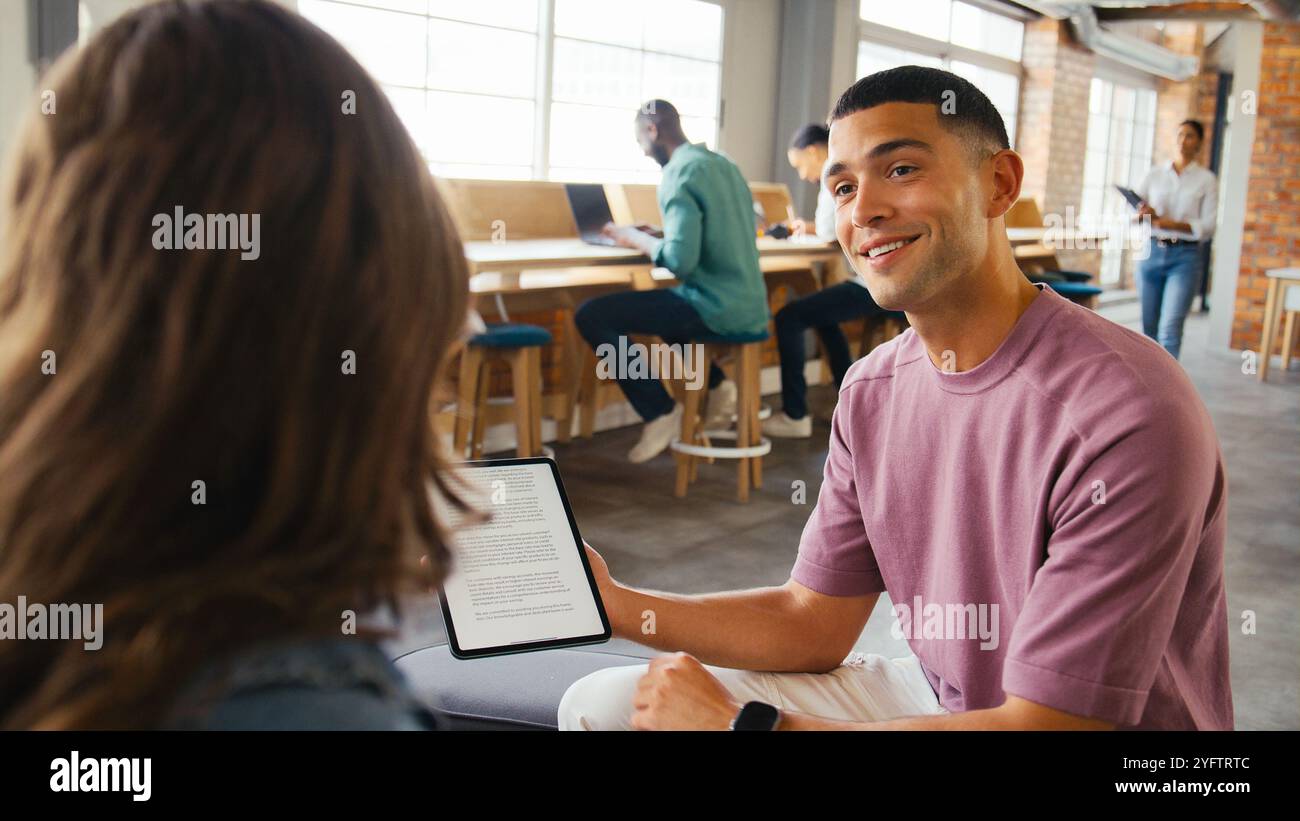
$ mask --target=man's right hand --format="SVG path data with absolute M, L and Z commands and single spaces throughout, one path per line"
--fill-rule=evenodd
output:
M 623 622 L 621 605 L 624 591 L 612 578 L 609 572 L 607 564 L 601 555 L 584 540 L 584 546 L 587 558 L 613 631 L 617 637 L 620 633 Z
M 607 223 L 602 229 L 602 234 L 611 239 L 619 246 L 639 251 L 648 254 L 655 239 L 646 232 L 635 226 L 622 226 L 611 223 Z
M 739 669 L 760 669 L 781 672 L 825 672 L 835 669 L 853 647 L 877 601 L 878 593 L 855 596 L 835 596 L 816 592 L 791 579 L 779 587 L 767 587 L 690 596 L 640 590 L 614 581 L 602 556 L 584 540 L 585 553 L 614 636 L 668 652 L 687 651 L 706 664 Z

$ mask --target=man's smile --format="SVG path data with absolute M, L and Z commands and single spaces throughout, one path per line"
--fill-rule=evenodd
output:
M 861 243 L 857 250 L 859 256 L 864 257 L 873 268 L 884 268 L 901 255 L 920 235 L 894 235 L 877 238 Z

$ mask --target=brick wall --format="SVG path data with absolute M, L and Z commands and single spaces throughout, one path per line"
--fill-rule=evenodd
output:
M 1017 148 L 1025 164 L 1025 175 L 1022 184 L 1022 196 L 1036 198 L 1041 208 L 1048 178 L 1054 80 L 1056 75 L 1056 55 L 1059 25 L 1054 21 L 1043 19 L 1026 24 L 1022 57 L 1024 76 L 1022 80 L 1019 113 L 1019 137 Z
M 1211 82 L 1209 118 L 1202 118 L 1201 98 L 1206 72 L 1203 66 L 1202 71 L 1185 81 L 1158 80 L 1157 89 L 1157 116 L 1153 157 L 1157 163 L 1174 159 L 1176 150 L 1176 136 L 1179 123 L 1190 118 L 1202 119 L 1206 127 L 1207 138 L 1199 162 L 1206 165 L 1209 145 L 1209 136 L 1212 130 L 1213 101 L 1213 83 Z M 1180 54 L 1199 56 L 1203 50 L 1203 27 L 1193 23 L 1171 23 L 1166 24 L 1162 46 Z
M 1257 349 L 1261 339 L 1267 268 L 1300 266 L 1300 22 L 1271 22 L 1265 23 L 1254 139 L 1247 195 L 1241 262 L 1230 347 Z
M 1208 168 L 1215 118 L 1215 109 L 1218 78 L 1217 69 L 1202 63 L 1199 72 L 1188 80 L 1179 82 L 1161 79 L 1157 83 L 1157 112 L 1153 161 L 1160 164 L 1176 158 L 1176 137 L 1180 123 L 1188 119 L 1198 119 L 1205 127 L 1205 139 L 1197 162 Z M 1158 44 L 1179 53 L 1201 57 L 1205 52 L 1204 29 L 1200 24 L 1171 22 L 1167 24 Z M 1131 283 L 1137 266 L 1135 261 L 1126 266 L 1125 283 Z
M 1215 124 L 1215 110 L 1218 74 L 1214 67 L 1202 64 L 1199 73 L 1181 83 L 1161 79 L 1158 84 L 1157 103 L 1156 141 L 1152 157 L 1157 161 L 1173 160 L 1176 152 L 1175 138 L 1179 124 L 1186 119 L 1196 119 L 1204 123 L 1206 138 L 1198 162 L 1208 166 L 1211 138 Z M 1195 24 L 1172 24 L 1167 25 L 1164 46 L 1179 53 L 1200 56 L 1205 48 L 1203 27 Z
M 1025 178 L 1022 185 L 1022 196 L 1036 199 L 1044 215 L 1057 214 L 1064 220 L 1068 208 L 1078 209 L 1081 201 L 1088 126 L 1089 96 L 1095 61 L 1093 55 L 1073 41 L 1063 21 L 1042 19 L 1027 24 L 1022 61 L 1025 73 L 1021 88 L 1019 137 L 1017 148 L 1025 162 Z M 1060 250 L 1056 257 L 1063 268 L 1099 272 L 1100 252 Z

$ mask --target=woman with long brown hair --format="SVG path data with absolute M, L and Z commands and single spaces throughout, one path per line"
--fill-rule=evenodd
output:
M 466 321 L 467 271 L 455 229 L 411 140 L 378 87 L 340 45 L 305 20 L 268 2 L 214 1 L 149 5 L 119 19 L 53 68 L 41 85 L 55 93 L 56 113 L 31 115 L 10 159 L 0 216 L 0 603 L 102 604 L 101 647 L 71 640 L 0 640 L 0 727 L 47 728 L 198 726 L 424 726 L 425 718 L 377 647 L 375 630 L 348 635 L 349 616 L 387 607 L 439 580 L 450 558 L 430 500 L 435 490 L 455 499 L 429 419 L 436 380 Z

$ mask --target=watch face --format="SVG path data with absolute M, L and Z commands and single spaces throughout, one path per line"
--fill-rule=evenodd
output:
M 751 701 L 744 705 L 733 723 L 732 730 L 741 731 L 769 731 L 774 730 L 779 720 L 779 711 L 774 706 L 758 701 Z

